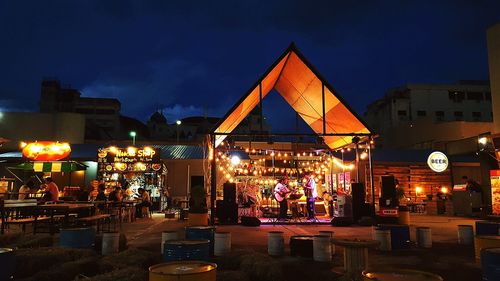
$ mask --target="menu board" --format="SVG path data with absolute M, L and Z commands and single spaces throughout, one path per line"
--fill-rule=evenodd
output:
M 492 201 L 492 213 L 496 215 L 500 215 L 500 170 L 490 170 L 491 189 Z

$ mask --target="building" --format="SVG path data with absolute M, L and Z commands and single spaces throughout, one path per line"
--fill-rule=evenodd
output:
M 488 54 L 490 81 L 492 97 L 493 107 L 494 108 L 493 113 L 494 129 L 493 133 L 497 133 L 500 134 L 500 23 L 498 23 L 487 30 Z
M 492 98 L 488 81 L 459 81 L 458 83 L 449 85 L 419 84 L 410 84 L 389 90 L 385 96 L 369 105 L 365 114 L 365 119 L 381 137 L 377 141 L 380 146 L 396 148 L 437 148 L 449 141 L 475 136 L 492 130 L 493 123 Z
M 0 136 L 8 140 L 2 145 L 1 150 L 5 151 L 18 149 L 20 141 L 44 141 L 48 140 L 68 142 L 74 144 L 84 143 L 85 121 L 84 115 L 76 113 L 58 112 L 48 113 L 26 112 L 4 112 L 0 129 Z M 23 128 L 21 131 L 19 128 Z
M 41 86 L 41 98 L 39 106 L 41 113 L 54 113 L 58 112 L 73 113 L 79 113 L 85 115 L 85 139 L 120 139 L 120 116 L 121 104 L 119 100 L 110 98 L 93 98 L 81 97 L 81 93 L 77 90 L 70 87 L 62 86 L 60 82 L 56 80 L 43 80 Z

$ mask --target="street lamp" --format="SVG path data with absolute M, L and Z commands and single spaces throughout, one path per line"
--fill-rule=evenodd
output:
M 129 134 L 133 139 L 133 145 L 135 146 L 136 137 L 137 133 L 135 131 L 131 131 Z
M 177 120 L 176 122 L 177 126 L 176 125 L 177 139 L 177 145 L 179 142 L 179 127 L 181 124 L 182 123 L 181 120 Z

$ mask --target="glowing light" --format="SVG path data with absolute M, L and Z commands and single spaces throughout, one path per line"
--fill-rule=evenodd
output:
M 241 163 L 241 159 L 236 155 L 233 155 L 231 158 L 231 164 L 234 166 L 239 165 Z
M 21 149 L 25 147 L 26 145 L 27 147 L 27 143 L 25 142 L 20 142 L 20 147 Z
M 128 147 L 127 150 L 127 154 L 131 155 L 129 156 L 134 156 L 136 152 L 136 148 L 134 147 Z
M 417 194 L 422 192 L 422 187 L 418 186 L 415 188 L 416 195 Z
M 368 157 L 368 153 L 364 151 L 360 154 L 360 159 L 364 160 Z
M 249 148 L 246 148 L 245 151 L 247 154 L 249 152 Z
M 256 150 L 254 149 L 252 149 L 252 153 L 256 153 Z
M 275 156 L 275 153 L 273 152 L 272 151 L 270 155 L 273 157 Z
M 442 192 L 440 193 L 447 194 L 448 192 L 448 188 L 446 187 L 441 187 L 440 191 Z
M 230 177 L 232 176 L 228 173 L 224 176 L 228 179 L 232 178 Z
M 478 139 L 478 143 L 482 145 L 486 145 L 488 141 L 487 137 L 481 137 Z
M 284 153 L 284 157 L 288 157 L 288 154 L 286 153 Z

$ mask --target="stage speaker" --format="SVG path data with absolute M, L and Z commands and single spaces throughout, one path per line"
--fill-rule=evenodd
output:
M 238 222 L 238 206 L 235 202 L 233 204 L 222 201 L 221 203 L 220 214 L 218 210 L 217 213 L 220 225 L 221 224 L 237 224 Z
M 395 199 L 396 197 L 396 187 L 395 180 L 394 176 L 381 176 L 381 198 L 391 199 Z
M 365 187 L 363 183 L 352 183 L 351 185 L 352 203 L 353 217 L 355 222 L 357 222 L 365 213 L 364 206 L 365 208 Z
M 223 186 L 223 199 L 226 204 L 236 204 L 236 185 L 235 183 L 226 182 Z
M 260 221 L 257 217 L 243 216 L 241 218 L 241 224 L 244 226 L 260 226 L 261 222 Z
M 216 216 L 220 223 L 221 222 L 225 222 L 227 219 L 227 212 L 225 212 L 224 207 L 223 200 L 216 200 Z

